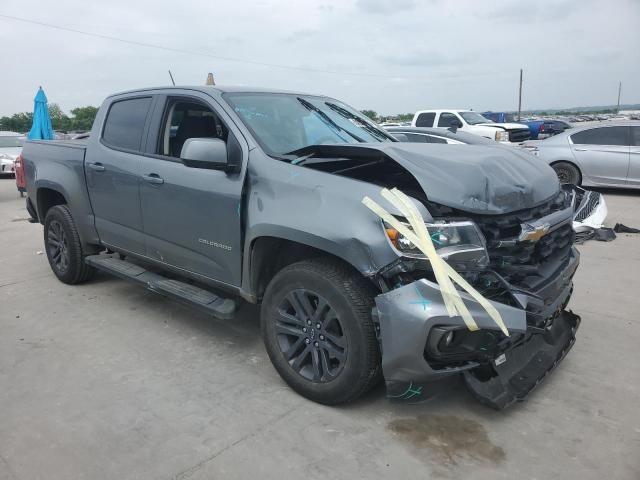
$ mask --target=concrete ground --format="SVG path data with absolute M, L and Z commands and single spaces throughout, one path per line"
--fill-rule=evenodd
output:
M 524 402 L 504 412 L 495 412 L 476 403 L 457 380 L 431 389 L 430 398 L 418 404 L 391 403 L 380 387 L 352 405 L 330 408 L 312 403 L 290 391 L 271 366 L 260 339 L 257 308 L 245 307 L 235 321 L 219 322 L 120 280 L 103 275 L 82 286 L 66 286 L 55 279 L 43 254 L 42 226 L 26 223 L 27 214 L 11 180 L 0 180 L 0 479 L 224 479 L 341 478 L 605 479 L 640 479 L 640 334 L 639 307 L 640 235 L 621 234 L 613 243 L 589 242 L 581 247 L 582 261 L 570 307 L 584 319 L 574 349 L 554 373 Z M 609 221 L 640 227 L 640 192 L 608 191 Z

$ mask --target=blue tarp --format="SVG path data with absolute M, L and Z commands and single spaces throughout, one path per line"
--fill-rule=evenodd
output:
M 54 138 L 54 134 L 48 109 L 47 102 L 47 98 L 41 86 L 34 99 L 34 107 L 32 127 L 27 136 L 30 140 L 39 139 L 50 140 Z

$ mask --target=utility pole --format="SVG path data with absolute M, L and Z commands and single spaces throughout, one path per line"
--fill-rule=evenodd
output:
M 522 93 L 523 75 L 523 71 L 524 70 L 520 69 L 519 91 L 518 114 L 518 121 L 522 120 L 521 119 L 521 115 L 522 97 Z
M 618 115 L 620 111 L 620 107 L 621 89 L 621 82 L 620 80 L 619 85 L 618 93 L 617 106 L 616 112 Z

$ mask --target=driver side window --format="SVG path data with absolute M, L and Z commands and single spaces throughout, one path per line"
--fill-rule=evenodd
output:
M 164 123 L 158 151 L 160 155 L 180 158 L 181 151 L 184 144 L 189 138 L 219 138 L 226 142 L 228 135 L 228 129 L 208 106 L 192 100 L 180 99 L 170 99 L 167 104 Z
M 460 122 L 458 118 L 454 113 L 444 112 L 440 114 L 438 123 L 438 127 L 445 127 L 447 128 L 459 124 Z

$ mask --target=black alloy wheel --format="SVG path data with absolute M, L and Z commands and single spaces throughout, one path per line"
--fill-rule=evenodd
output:
M 69 244 L 64 230 L 61 223 L 56 220 L 54 220 L 49 223 L 47 231 L 47 246 L 51 265 L 60 275 L 64 275 L 67 271 L 69 267 Z
M 331 258 L 317 257 L 291 264 L 281 269 L 271 280 L 262 298 L 261 327 L 266 350 L 274 367 L 289 386 L 303 396 L 319 403 L 336 404 L 353 400 L 372 388 L 382 378 L 380 353 L 372 311 L 375 305 L 374 299 L 377 291 L 374 285 L 349 265 Z
M 338 376 L 344 367 L 348 353 L 348 343 L 343 329 L 337 314 L 325 299 L 314 292 L 304 289 L 298 289 L 292 291 L 284 298 L 279 307 L 275 326 L 280 350 L 285 357 L 292 369 L 306 379 L 315 382 L 329 382 Z

